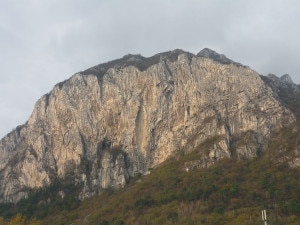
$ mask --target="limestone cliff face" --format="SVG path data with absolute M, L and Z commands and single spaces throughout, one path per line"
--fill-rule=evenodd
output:
M 295 121 L 294 115 L 277 101 L 274 94 L 255 71 L 232 61 L 224 63 L 211 59 L 207 51 L 197 56 L 180 50 L 176 50 L 147 58 L 137 55 L 128 55 L 121 59 L 106 63 L 74 75 L 69 79 L 55 86 L 52 91 L 38 100 L 31 116 L 25 125 L 19 127 L 0 141 L 0 191 L 1 201 L 15 202 L 27 195 L 29 189 L 46 186 L 56 177 L 64 177 L 73 172 L 84 186 L 79 197 L 83 198 L 99 192 L 103 189 L 124 187 L 129 178 L 138 173 L 145 173 L 179 151 L 191 151 L 209 138 L 214 138 L 214 147 L 203 153 L 202 165 L 209 165 L 213 160 L 223 158 L 253 158 L 265 150 L 271 133 Z

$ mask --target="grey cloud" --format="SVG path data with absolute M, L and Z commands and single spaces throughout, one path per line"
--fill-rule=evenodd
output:
M 298 38 L 300 31 L 298 24 L 300 13 L 300 2 L 296 0 L 285 1 L 281 0 L 238 0 L 144 0 L 113 0 L 109 1 L 97 0 L 84 1 L 80 0 L 0 0 L 1 4 L 0 13 L 0 63 L 1 67 L 0 102 L 1 107 L 0 120 L 1 125 L 0 136 L 4 135 L 18 125 L 25 122 L 28 118 L 35 102 L 42 95 L 50 91 L 54 85 L 75 73 L 97 64 L 121 57 L 129 53 L 139 53 L 145 56 L 150 56 L 159 52 L 180 48 L 195 53 L 206 47 L 211 48 L 233 59 L 249 66 L 262 74 L 273 73 L 279 75 L 289 73 L 296 83 L 300 83 L 300 68 L 298 64 L 298 53 L 300 49 Z

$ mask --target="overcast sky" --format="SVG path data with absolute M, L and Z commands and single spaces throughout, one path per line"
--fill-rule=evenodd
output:
M 0 0 L 0 108 L 0 137 L 11 131 L 18 125 L 25 123 L 32 111 L 35 103 L 43 94 L 50 92 L 55 84 L 68 78 L 75 73 L 104 62 L 118 58 L 129 53 L 149 56 L 161 52 L 179 48 L 196 54 L 203 48 L 208 47 L 236 61 L 249 66 L 261 74 L 273 73 L 280 76 L 286 73 L 290 74 L 295 83 L 300 83 L 300 65 L 299 61 L 300 43 L 300 0 L 294 0 L 119 0 Z

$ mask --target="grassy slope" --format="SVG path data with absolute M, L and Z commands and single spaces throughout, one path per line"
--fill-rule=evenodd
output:
M 186 172 L 183 167 L 185 162 L 198 157 L 197 151 L 190 154 L 171 159 L 152 171 L 150 175 L 136 178 L 123 190 L 112 192 L 106 192 L 99 196 L 83 201 L 78 209 L 50 216 L 44 219 L 44 224 L 71 224 L 95 224 L 132 224 L 206 224 L 210 225 L 225 224 L 253 224 L 251 225 L 262 224 L 260 213 L 262 209 L 267 209 L 270 224 L 300 224 L 300 169 L 290 169 L 286 163 L 277 163 L 282 154 L 273 150 L 273 157 L 267 154 L 255 160 L 243 161 L 224 160 L 207 169 L 202 169 Z M 284 133 L 278 133 L 276 137 L 282 137 L 287 130 L 283 130 Z M 299 135 L 293 137 L 300 140 Z

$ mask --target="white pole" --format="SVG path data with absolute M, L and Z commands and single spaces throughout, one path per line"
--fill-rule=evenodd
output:
M 267 225 L 267 219 L 266 210 L 262 210 L 262 220 L 263 220 L 265 225 Z

